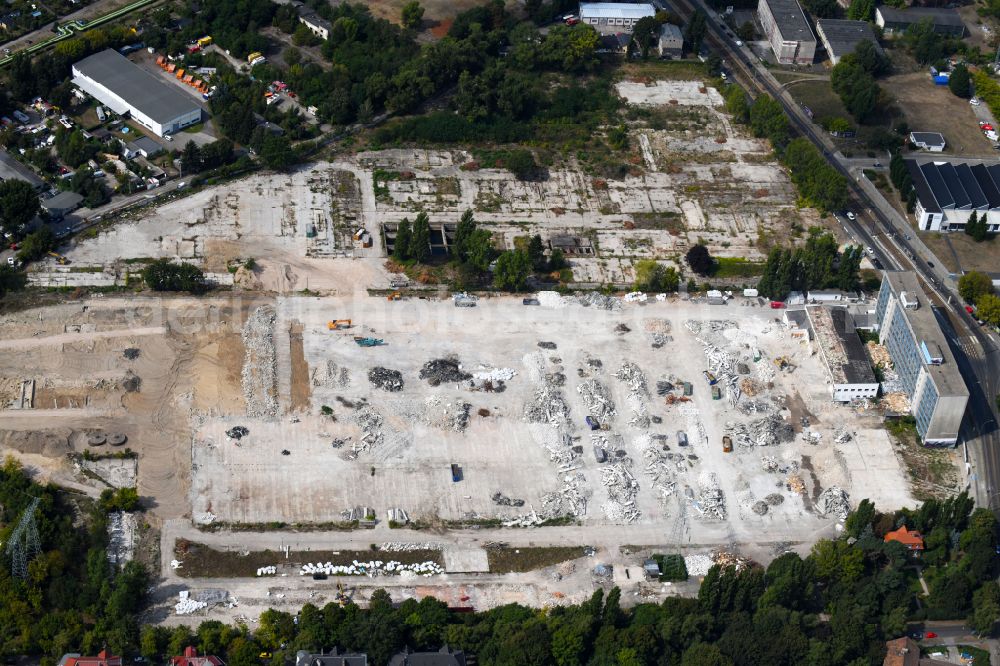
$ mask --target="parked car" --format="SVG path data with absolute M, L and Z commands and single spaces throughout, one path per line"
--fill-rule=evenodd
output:
M 849 220 L 853 221 L 857 219 L 855 214 L 851 211 L 847 211 L 846 210 L 845 215 Z

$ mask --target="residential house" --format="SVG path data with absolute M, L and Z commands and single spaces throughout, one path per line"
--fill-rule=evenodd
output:
M 924 541 L 921 534 L 915 530 L 908 530 L 904 524 L 898 529 L 887 533 L 884 538 L 884 543 L 897 542 L 903 544 L 911 553 L 918 554 L 924 550 Z

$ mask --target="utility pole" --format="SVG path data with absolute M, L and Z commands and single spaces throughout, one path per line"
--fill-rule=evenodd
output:
M 35 519 L 35 512 L 40 502 L 40 498 L 33 498 L 27 509 L 23 512 L 17 525 L 11 534 L 7 544 L 6 551 L 11 558 L 12 564 L 12 574 L 14 578 L 26 579 L 28 563 L 41 552 L 40 540 Z

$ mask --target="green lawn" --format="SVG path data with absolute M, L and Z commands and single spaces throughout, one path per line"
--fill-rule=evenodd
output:
M 790 86 L 788 90 L 796 101 L 810 109 L 815 121 L 828 117 L 841 117 L 852 120 L 840 99 L 832 90 L 829 81 L 817 80 L 815 81 L 808 81 Z
M 717 278 L 756 277 L 763 274 L 764 268 L 764 262 L 754 262 L 738 257 L 715 257 L 716 268 L 712 276 Z

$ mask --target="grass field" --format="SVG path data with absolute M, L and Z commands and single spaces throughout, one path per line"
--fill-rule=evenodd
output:
M 433 561 L 443 565 L 441 552 L 436 550 L 423 550 L 399 552 L 385 552 L 378 550 L 348 551 L 291 551 L 287 559 L 284 553 L 273 551 L 251 551 L 245 554 L 237 551 L 219 551 L 202 544 L 180 540 L 175 545 L 175 557 L 183 563 L 177 572 L 180 576 L 190 578 L 219 577 L 254 577 L 258 568 L 275 565 L 279 566 L 279 573 L 297 573 L 301 564 L 331 562 L 336 565 L 349 565 L 354 560 L 365 562 L 372 560 L 395 561 L 405 564 Z
M 491 573 L 506 573 L 525 572 L 543 568 L 585 556 L 585 547 L 572 547 L 536 547 L 504 548 L 488 549 L 489 568 Z

